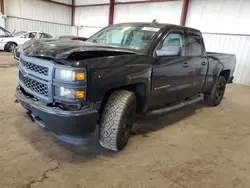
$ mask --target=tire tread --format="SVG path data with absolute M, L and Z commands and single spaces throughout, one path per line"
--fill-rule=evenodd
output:
M 122 122 L 123 115 L 131 101 L 135 99 L 135 94 L 132 92 L 125 90 L 118 90 L 113 93 L 109 98 L 104 108 L 100 124 L 100 139 L 99 141 L 101 145 L 102 146 L 106 148 L 111 150 L 118 151 L 120 150 L 117 145 L 117 140 L 119 136 L 118 133 L 121 120 Z

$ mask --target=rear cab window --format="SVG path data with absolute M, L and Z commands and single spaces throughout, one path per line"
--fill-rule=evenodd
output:
M 205 50 L 204 47 L 202 37 L 200 33 L 191 32 L 187 32 L 185 35 L 185 55 L 188 56 L 201 56 L 203 55 Z

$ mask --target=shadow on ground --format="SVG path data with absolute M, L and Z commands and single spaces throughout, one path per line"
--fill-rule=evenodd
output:
M 24 112 L 22 117 L 27 119 L 23 122 L 27 122 L 27 124 L 23 125 L 18 124 L 18 122 L 15 123 L 16 127 L 23 138 L 28 141 L 28 144 L 33 146 L 32 147 L 40 153 L 49 158 L 52 158 L 60 162 L 77 163 L 83 163 L 87 161 L 92 160 L 96 158 L 100 158 L 101 156 L 111 158 L 119 154 L 120 153 L 110 151 L 103 148 L 98 144 L 98 140 L 93 141 L 91 145 L 81 146 L 76 146 L 62 142 L 58 140 L 53 136 L 47 132 L 45 132 L 29 120 Z M 200 108 L 205 106 L 201 103 L 197 103 L 172 112 L 171 113 L 155 115 L 145 116 L 136 122 L 133 129 L 133 136 L 137 135 L 141 135 L 144 137 L 148 137 L 147 134 L 164 128 L 168 126 L 172 126 L 177 122 L 195 114 L 195 111 Z
M 199 102 L 185 107 L 180 109 L 175 110 L 171 112 L 158 114 L 159 115 L 150 115 L 142 117 L 141 119 L 137 121 L 137 122 L 134 126 L 133 131 L 133 135 L 145 135 L 151 132 L 158 131 L 156 130 L 162 129 L 168 126 L 174 125 L 175 123 L 195 114 L 195 111 L 203 107 L 205 107 L 204 106 L 203 102 Z

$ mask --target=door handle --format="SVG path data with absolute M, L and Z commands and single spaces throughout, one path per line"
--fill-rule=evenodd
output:
M 206 65 L 206 62 L 204 61 L 200 64 L 202 65 Z
M 186 68 L 189 67 L 188 63 L 183 63 L 182 67 Z

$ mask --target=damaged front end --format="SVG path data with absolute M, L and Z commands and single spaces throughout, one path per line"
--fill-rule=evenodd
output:
M 28 56 L 44 58 L 56 60 L 67 60 L 65 59 L 74 60 L 83 60 L 93 58 L 122 55 L 131 54 L 135 54 L 135 52 L 114 46 L 99 44 L 87 42 L 77 41 L 58 40 L 54 39 L 49 39 L 43 40 L 37 39 L 39 40 L 32 40 L 25 43 L 20 51 L 20 53 L 22 53 L 26 56 Z
M 73 141 L 78 139 L 75 138 L 93 134 L 99 119 L 99 114 L 98 107 L 91 102 L 87 101 L 89 77 L 88 69 L 88 65 L 93 63 L 97 57 L 99 63 L 101 58 L 108 59 L 114 56 L 133 54 L 133 52 L 121 50 L 115 48 L 102 45 L 96 45 L 89 43 L 75 41 L 53 40 L 34 40 L 26 43 L 19 49 L 20 53 L 19 66 L 19 85 L 16 90 L 16 97 L 21 104 L 27 111 L 29 117 L 41 127 L 55 133 L 60 138 L 72 143 L 69 138 L 74 137 Z
M 19 86 L 17 87 L 15 96 L 21 104 L 26 110 L 30 118 L 42 128 L 52 132 L 60 139 L 73 144 L 83 144 L 84 138 L 88 135 L 93 134 L 96 128 L 96 125 L 99 118 L 99 113 L 97 109 L 92 107 L 86 103 L 87 73 L 85 68 L 80 68 L 68 67 L 58 64 L 51 60 L 34 57 L 29 57 L 21 54 L 19 64 Z

